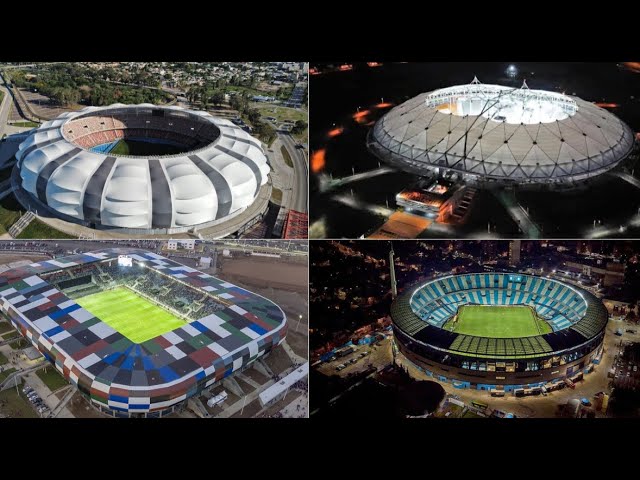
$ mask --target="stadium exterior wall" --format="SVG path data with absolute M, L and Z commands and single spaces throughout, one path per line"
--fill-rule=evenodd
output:
M 484 389 L 488 386 L 501 386 L 505 389 L 557 381 L 591 369 L 602 353 L 608 313 L 601 300 L 586 290 L 546 277 L 502 272 L 437 276 L 405 289 L 391 305 L 391 315 L 395 344 L 400 352 L 420 370 L 443 381 L 451 381 L 459 387 Z M 431 305 L 453 312 L 452 306 L 472 304 L 481 296 L 485 305 L 500 305 L 501 300 L 509 305 L 529 304 L 523 298 L 530 294 L 535 298 L 536 305 L 548 306 L 552 297 L 565 305 L 564 320 L 551 320 L 554 331 L 550 333 L 510 338 L 495 338 L 465 334 L 443 329 L 444 324 L 452 317 L 435 317 Z M 457 296 L 457 303 L 446 303 Z
M 540 367 L 545 360 L 560 356 L 560 352 L 516 362 L 516 372 L 469 370 L 460 366 L 463 361 L 470 361 L 469 357 L 447 354 L 447 362 L 443 363 L 444 354 L 423 344 L 416 343 L 394 326 L 394 340 L 400 351 L 409 361 L 429 375 L 448 382 L 465 382 L 469 384 L 466 388 L 483 389 L 488 385 L 507 387 L 507 392 L 512 388 L 525 387 L 537 384 L 551 382 L 566 378 L 582 371 L 590 365 L 601 353 L 604 337 L 604 333 L 589 342 L 582 348 L 561 353 L 581 355 L 576 359 L 563 365 L 557 365 L 536 370 L 526 370 L 527 366 L 533 366 Z M 495 369 L 498 362 L 506 363 L 503 359 L 471 359 L 479 363 L 484 362 L 487 366 L 492 363 Z
M 21 184 L 19 169 L 14 167 L 11 177 L 12 188 L 15 196 L 19 203 L 27 210 L 37 211 L 40 217 L 42 212 L 53 218 L 58 218 L 67 222 L 100 231 L 107 231 L 119 234 L 146 235 L 164 235 L 194 232 L 224 224 L 245 212 L 247 209 L 255 207 L 255 204 L 236 211 L 220 219 L 192 226 L 165 228 L 147 229 L 125 228 L 110 227 L 102 225 L 96 225 L 70 216 L 53 209 L 22 189 Z M 270 193 L 259 207 L 258 213 L 248 220 L 243 226 L 236 230 L 241 233 L 265 216 L 268 208 Z M 231 231 L 227 232 L 222 229 L 219 239 L 235 232 Z M 255 200 L 257 205 L 261 200 L 259 193 Z M 73 235 L 78 234 L 71 229 L 67 233 Z M 207 234 L 207 238 L 212 236 Z

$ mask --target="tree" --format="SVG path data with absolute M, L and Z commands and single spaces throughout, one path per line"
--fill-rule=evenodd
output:
M 261 121 L 254 122 L 254 128 L 253 133 L 262 141 L 266 144 L 269 145 L 276 139 L 277 133 L 275 129 L 270 125 L 266 123 Z
M 255 109 L 249 109 L 246 113 L 249 120 L 251 124 L 256 124 L 260 121 L 261 115 L 259 111 Z
M 221 91 L 217 90 L 216 90 L 211 97 L 211 102 L 215 105 L 222 105 L 224 102 L 224 95 Z
M 295 134 L 300 134 L 304 132 L 307 129 L 308 125 L 304 120 L 297 120 L 291 131 Z

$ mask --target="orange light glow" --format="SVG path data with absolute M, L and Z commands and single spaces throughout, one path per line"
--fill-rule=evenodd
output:
M 370 114 L 370 110 L 365 110 L 354 113 L 352 117 L 358 124 L 363 124 L 367 123 L 367 118 L 365 117 Z
M 340 72 L 341 71 L 345 71 L 352 70 L 353 66 L 350 64 L 344 64 L 339 67 Z
M 328 136 L 329 138 L 333 138 L 342 134 L 344 130 L 342 127 L 336 127 L 328 132 Z
M 374 108 L 379 109 L 388 108 L 394 105 L 392 104 L 394 103 L 386 102 L 382 102 L 384 103 L 379 103 L 375 105 L 374 104 Z
M 382 66 L 382 63 L 378 62 L 367 62 L 367 65 L 370 67 L 378 67 Z
M 619 104 L 614 103 L 598 102 L 594 104 L 595 105 L 602 108 L 615 108 L 619 107 Z
M 313 67 L 309 69 L 309 74 L 312 75 L 318 75 L 320 73 L 317 68 Z
M 632 71 L 636 73 L 640 73 L 640 62 L 623 62 L 623 64 L 627 69 Z
M 311 166 L 312 172 L 317 173 L 321 172 L 325 167 L 326 162 L 325 157 L 326 149 L 320 149 L 312 154 L 311 159 Z

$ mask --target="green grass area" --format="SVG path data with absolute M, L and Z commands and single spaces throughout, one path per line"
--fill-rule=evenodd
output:
M 19 333 L 16 331 L 14 330 L 2 335 L 2 340 L 5 341 L 11 340 L 15 338 L 19 337 Z
M 0 393 L 0 412 L 5 415 L 11 418 L 38 418 L 38 416 L 28 401 L 22 393 L 19 386 L 19 392 L 17 392 L 15 388 L 10 388 L 1 392 Z
M 278 204 L 276 205 L 281 205 L 282 199 L 282 194 L 283 194 L 282 190 L 276 188 L 272 188 L 271 200 L 272 202 Z
M 5 371 L 0 372 L 0 384 L 6 380 L 9 376 L 13 374 L 16 370 L 15 368 L 11 368 L 7 369 L 3 370 Z
M 29 121 L 24 121 L 22 122 L 16 122 L 12 124 L 11 125 L 11 126 L 18 127 L 29 127 L 31 128 L 38 127 L 41 125 L 40 124 L 35 122 Z
M 13 326 L 8 322 L 0 322 L 0 335 L 2 335 L 2 334 L 10 331 L 13 330 Z
M 308 132 L 308 128 L 306 129 L 300 133 L 296 134 L 291 134 L 293 138 L 299 142 L 300 143 L 308 143 L 309 139 Z
M 186 148 L 180 147 L 174 145 L 154 143 L 134 140 L 120 140 L 110 152 L 111 154 L 118 155 L 130 155 L 134 156 L 157 155 L 172 155 L 181 153 L 187 150 Z
M 65 380 L 53 366 L 48 366 L 48 367 L 36 371 L 36 374 L 51 391 L 53 392 L 65 386 L 69 385 L 69 382 Z
M 0 352 L 0 365 L 4 365 L 4 364 L 8 363 L 9 360 Z
M 293 168 L 293 163 L 290 155 L 286 147 L 282 146 L 281 149 L 282 154 L 285 162 L 289 167 Z
M 258 110 L 262 117 L 274 117 L 280 123 L 289 120 L 295 122 L 299 120 L 303 120 L 308 123 L 308 112 L 305 110 L 266 104 L 258 103 L 251 106 L 257 110 Z
M 0 201 L 0 234 L 6 233 L 11 226 L 20 218 L 21 212 L 24 212 L 24 208 L 19 203 L 13 195 L 9 195 Z
M 76 237 L 57 230 L 36 218 L 16 237 L 19 239 L 75 239 Z
M 232 85 L 225 88 L 229 91 L 246 92 L 250 97 L 256 95 L 273 96 L 275 97 L 277 92 L 275 91 L 271 92 L 259 90 L 255 88 L 246 87 L 242 86 L 236 86 Z
M 107 324 L 135 343 L 140 343 L 185 325 L 185 322 L 162 308 L 155 305 L 126 288 L 121 287 L 115 289 L 90 295 L 77 299 L 77 303 Z
M 551 332 L 552 330 L 548 323 L 538 318 L 530 307 L 524 306 L 490 306 L 462 305 L 458 311 L 457 318 L 446 322 L 443 328 L 462 334 L 494 338 L 509 338 L 533 336 Z
M 29 342 L 21 336 L 18 340 L 9 344 L 10 347 L 15 350 L 19 350 L 25 348 L 29 346 Z

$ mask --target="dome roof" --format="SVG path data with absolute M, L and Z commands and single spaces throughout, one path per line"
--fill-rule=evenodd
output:
M 634 144 L 634 135 L 630 128 L 613 114 L 579 98 L 540 90 L 530 90 L 525 84 L 519 89 L 502 86 L 474 83 L 467 85 L 455 86 L 422 94 L 392 109 L 375 124 L 368 138 L 369 149 L 380 158 L 404 170 L 420 174 L 438 168 L 459 172 L 471 180 L 516 181 L 526 183 L 546 183 L 583 180 L 613 168 L 631 152 Z
M 199 225 L 221 220 L 244 209 L 253 203 L 262 185 L 267 183 L 269 168 L 260 142 L 230 121 L 214 117 L 205 112 L 188 110 L 178 107 L 160 107 L 147 104 L 128 105 L 115 104 L 107 107 L 89 107 L 77 112 L 68 112 L 34 130 L 21 144 L 16 154 L 23 189 L 53 210 L 79 221 L 105 227 L 141 229 L 166 229 Z M 167 155 L 118 155 L 109 152 L 108 146 L 123 138 L 148 137 L 149 142 L 164 142 L 185 147 L 182 153 Z

